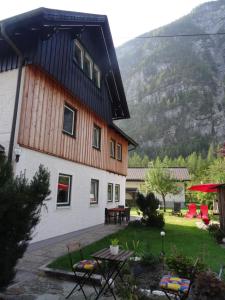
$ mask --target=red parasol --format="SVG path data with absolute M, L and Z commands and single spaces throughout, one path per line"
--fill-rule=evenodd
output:
M 208 183 L 210 184 L 205 184 L 195 185 L 188 188 L 188 190 L 195 191 L 210 193 L 213 192 L 217 192 L 219 191 L 218 187 L 225 185 L 223 184 L 216 184 Z
M 68 191 L 68 185 L 66 184 L 58 183 L 58 189 L 61 190 Z

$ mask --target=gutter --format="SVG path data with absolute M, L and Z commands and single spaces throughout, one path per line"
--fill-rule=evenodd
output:
M 15 139 L 15 135 L 17 119 L 18 108 L 20 91 L 22 74 L 22 69 L 24 61 L 24 58 L 22 52 L 20 51 L 12 40 L 7 33 L 6 28 L 6 23 L 2 22 L 0 25 L 0 32 L 3 38 L 10 47 L 11 47 L 18 57 L 18 71 L 17 82 L 15 100 L 13 115 L 12 125 L 11 130 L 10 140 L 8 154 L 8 162 L 12 162 L 14 143 Z

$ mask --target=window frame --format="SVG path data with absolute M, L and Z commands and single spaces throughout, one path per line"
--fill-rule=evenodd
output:
M 57 189 L 57 193 L 56 206 L 59 207 L 70 207 L 71 205 L 71 199 L 72 183 L 72 175 L 67 174 L 63 173 L 59 173 L 58 176 L 58 183 L 59 185 L 59 180 L 60 176 L 64 177 L 68 177 L 69 179 L 69 191 L 68 195 L 69 201 L 68 201 L 65 203 L 58 203 L 58 186 Z
M 118 161 L 122 161 L 122 144 L 118 143 L 117 144 L 116 149 L 117 155 L 117 159 Z M 119 153 L 118 150 L 118 147 L 120 147 L 120 158 L 118 154 Z
M 100 85 L 101 79 L 101 72 L 99 68 L 96 64 L 93 64 L 92 79 L 95 85 L 100 89 L 101 83 Z M 97 83 L 94 82 L 94 73 L 95 69 L 97 72 Z
M 92 182 L 93 183 L 97 184 L 97 200 L 93 201 L 91 201 L 91 196 L 90 199 L 90 205 L 98 205 L 99 199 L 99 180 L 97 179 L 91 179 L 91 182 L 90 195 L 92 194 L 92 189 L 91 191 L 92 186 Z
M 90 55 L 86 52 L 84 54 L 83 65 L 83 69 L 84 73 L 88 76 L 88 78 L 92 80 L 93 76 L 93 61 Z M 85 62 L 85 58 L 89 63 L 89 70 L 90 74 L 87 74 L 86 70 L 84 68 Z
M 96 124 L 94 122 L 93 127 L 93 132 L 92 143 L 92 147 L 97 150 L 101 150 L 101 127 L 100 127 Z M 94 142 L 95 138 L 94 140 L 95 129 L 99 131 L 99 135 L 98 144 L 100 145 L 94 145 Z
M 111 138 L 110 141 L 110 157 L 114 159 L 115 159 L 116 155 L 115 157 L 116 153 L 115 154 L 116 150 L 115 148 L 116 146 L 116 141 L 115 140 Z M 114 146 L 112 149 L 112 143 Z M 111 149 L 112 150 L 113 149 L 113 155 L 112 153 Z
M 99 90 L 101 87 L 101 71 L 98 65 L 97 65 L 92 57 L 86 49 L 79 40 L 80 39 L 74 39 L 74 48 L 73 53 L 74 51 L 73 59 L 76 64 L 93 83 Z M 90 63 L 90 74 L 87 74 L 87 73 L 84 68 L 84 60 L 87 59 Z M 78 62 L 76 58 L 75 51 L 76 53 L 76 47 L 80 50 L 81 54 L 81 63 Z M 97 82 L 94 82 L 93 77 L 94 73 L 94 69 L 96 71 L 97 75 Z
M 84 60 L 84 53 L 85 53 L 84 49 L 81 44 L 77 39 L 75 39 L 74 46 L 74 58 L 77 65 L 83 70 Z M 77 61 L 75 55 L 76 47 L 80 49 L 79 50 L 81 51 L 81 66 Z
M 113 183 L 108 183 L 107 188 L 107 201 L 108 203 L 112 203 L 113 202 L 113 198 L 114 194 L 113 192 L 114 186 L 113 188 Z M 109 197 L 109 186 L 111 186 L 111 195 L 112 199 L 110 201 L 109 199 L 108 195 Z
M 120 184 L 115 184 L 115 202 L 120 202 Z M 118 187 L 118 193 L 119 191 L 118 196 L 118 200 L 116 197 L 117 193 L 116 195 L 116 190 Z
M 76 137 L 76 124 L 77 114 L 77 110 L 71 106 L 69 105 L 65 102 L 64 104 L 63 117 L 63 127 L 62 131 L 63 133 L 68 135 L 72 137 Z M 67 131 L 64 129 L 65 113 L 65 108 L 66 108 L 73 112 L 73 122 L 72 126 L 73 132 L 71 133 Z

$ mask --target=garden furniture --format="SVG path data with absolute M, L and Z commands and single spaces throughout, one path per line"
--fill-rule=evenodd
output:
M 175 215 L 182 216 L 181 207 L 181 202 L 174 202 L 174 207 L 172 213 L 172 215 Z
M 124 266 L 128 260 L 133 254 L 133 251 L 123 250 L 119 250 L 119 253 L 116 255 L 112 255 L 109 248 L 105 248 L 91 255 L 96 261 L 99 267 L 99 270 L 104 280 L 104 282 L 95 299 L 96 300 L 102 295 L 105 290 L 105 289 L 109 290 L 115 300 L 117 299 L 113 290 L 113 286 L 115 281 L 118 276 L 120 277 L 121 282 L 125 284 L 121 271 Z M 103 268 L 101 264 L 99 264 L 99 261 L 105 262 L 109 263 L 110 267 L 110 269 L 106 270 L 107 269 Z
M 122 224 L 122 215 L 125 214 L 126 210 L 126 208 L 122 208 L 116 207 L 117 208 L 113 208 L 107 209 L 108 214 L 112 214 L 114 217 L 114 223 L 115 223 L 119 222 L 117 223 Z M 109 222 L 110 224 L 110 219 Z
M 208 205 L 201 205 L 200 208 L 200 212 L 197 217 L 202 219 L 206 218 L 204 219 L 208 218 Z
M 74 274 L 74 278 L 76 283 L 74 287 L 71 291 L 66 297 L 67 300 L 73 293 L 76 289 L 77 288 L 82 291 L 83 294 L 85 299 L 87 299 L 87 297 L 83 288 L 86 282 L 90 279 L 93 272 L 97 270 L 101 264 L 102 263 L 101 261 L 97 261 L 94 259 L 84 259 L 83 254 L 81 249 L 81 245 L 80 243 L 75 241 L 68 244 L 67 245 L 68 255 L 70 266 Z M 79 251 L 81 260 L 78 262 L 74 263 L 72 253 L 75 251 Z M 97 295 L 98 293 L 93 281 L 91 281 L 93 287 L 96 293 Z M 81 271 L 84 274 L 80 275 Z M 79 274 L 78 276 L 78 272 L 80 272 Z
M 169 300 L 171 300 L 171 298 L 170 294 L 174 295 L 176 300 L 177 299 L 178 299 L 182 300 L 187 299 L 190 291 L 191 285 L 193 284 L 195 277 L 197 264 L 199 260 L 197 258 L 192 268 L 190 276 L 190 279 L 184 278 L 178 277 L 180 276 L 170 275 L 164 275 L 160 281 L 159 285 L 161 289 L 165 294 Z
M 185 215 L 186 218 L 192 218 L 196 217 L 197 213 L 196 212 L 196 205 L 195 203 L 191 203 L 189 204 L 188 205 L 188 211 Z
M 115 224 L 116 224 L 117 220 L 117 215 L 114 211 L 110 210 L 107 208 L 105 208 L 105 224 L 110 224 L 112 219 Z

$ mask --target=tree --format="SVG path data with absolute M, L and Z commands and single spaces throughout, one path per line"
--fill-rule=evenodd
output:
M 142 195 L 144 194 L 138 193 L 136 198 L 136 202 L 139 208 L 143 215 L 142 221 L 145 225 L 154 227 L 163 228 L 165 224 L 164 220 L 164 216 L 158 211 L 159 201 L 155 196 L 154 193 L 150 192 L 146 196 Z
M 129 167 L 141 167 L 142 165 L 142 157 L 137 153 L 135 151 L 133 155 L 129 157 L 129 159 L 128 163 Z
M 145 184 L 146 190 L 149 192 L 155 192 L 162 196 L 163 201 L 164 211 L 166 211 L 166 203 L 165 198 L 166 200 L 166 195 L 171 194 L 175 195 L 179 193 L 179 189 L 174 179 L 171 178 L 169 173 L 168 172 L 164 167 L 165 166 L 161 164 L 157 164 L 154 168 L 150 169 L 146 175 Z
M 18 259 L 22 257 L 32 237 L 33 228 L 39 223 L 41 209 L 50 193 L 49 186 L 49 179 L 50 175 L 48 171 L 41 165 L 36 173 L 29 183 L 24 174 L 14 178 L 11 164 L 5 160 L 7 159 L 0 154 L 0 246 L 0 289 L 2 292 L 13 279 L 15 275 L 15 267 Z

